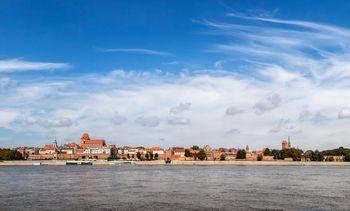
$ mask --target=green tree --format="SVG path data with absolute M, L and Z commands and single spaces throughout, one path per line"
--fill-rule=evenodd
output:
M 200 149 L 199 146 L 195 145 L 194 145 L 190 148 L 194 150 L 199 150 Z
M 237 152 L 236 159 L 246 159 L 246 151 L 243 149 L 239 149 Z
M 148 153 L 146 153 L 145 156 L 146 160 L 149 160 L 150 157 Z
M 185 149 L 185 157 L 191 157 L 192 156 L 189 149 Z
M 197 156 L 199 160 L 205 160 L 207 156 L 206 155 L 205 151 L 202 149 L 201 148 Z
M 266 148 L 264 151 L 264 156 L 272 156 L 273 155 L 269 148 Z
M 285 159 L 283 158 L 282 157 L 280 151 L 281 150 L 273 149 L 271 152 L 274 157 L 274 159 Z
M 0 149 L 0 160 L 20 160 L 24 159 L 22 158 L 22 154 L 16 150 L 6 149 Z
M 130 155 L 128 153 L 127 155 L 127 159 L 130 159 Z
M 154 157 L 156 161 L 157 160 L 158 160 L 159 155 L 157 154 L 159 153 L 155 153 Z
M 220 160 L 222 161 L 226 160 L 226 156 L 223 152 L 220 156 Z
M 350 153 L 346 153 L 344 159 L 345 162 L 350 162 Z
M 139 152 L 138 151 L 136 155 L 138 160 L 141 160 L 141 153 Z

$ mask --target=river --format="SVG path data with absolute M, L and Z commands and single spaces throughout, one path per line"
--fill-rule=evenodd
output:
M 125 164 L 118 166 L 9 166 L 0 167 L 0 210 L 83 210 L 177 210 L 181 209 L 190 210 L 256 210 L 277 209 L 290 210 L 313 209 L 317 210 L 330 209 L 346 210 L 350 209 L 350 167 L 344 166 L 138 166 Z

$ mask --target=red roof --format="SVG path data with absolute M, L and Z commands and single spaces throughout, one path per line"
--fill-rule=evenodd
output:
M 183 153 L 185 152 L 185 149 L 183 148 L 174 147 L 173 150 L 174 152 Z
M 158 146 L 153 146 L 155 147 L 147 147 L 146 150 L 149 151 L 164 151 L 164 149 Z
M 66 147 L 69 148 L 75 148 L 79 145 L 75 144 L 77 143 L 71 142 L 67 144 Z
M 41 149 L 46 150 L 55 150 L 55 147 L 51 144 L 47 144 Z
M 90 140 L 89 134 L 87 133 L 83 133 L 82 137 L 81 138 L 81 139 Z

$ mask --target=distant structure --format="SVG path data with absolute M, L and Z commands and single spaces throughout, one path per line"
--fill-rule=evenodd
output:
M 290 149 L 291 147 L 290 137 L 288 135 L 288 142 L 287 140 L 283 140 L 282 143 L 282 150 L 286 149 Z
M 83 149 L 92 148 L 101 148 L 106 147 L 106 145 L 105 140 L 101 139 L 91 140 L 88 133 L 84 133 L 81 138 L 80 143 L 80 144 Z

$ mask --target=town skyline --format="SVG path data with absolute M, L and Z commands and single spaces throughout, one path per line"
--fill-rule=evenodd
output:
M 274 2 L 219 1 L 195 2 L 179 1 L 166 4 L 161 1 L 144 2 L 139 0 L 132 3 L 108 1 L 105 5 L 87 1 L 83 6 L 78 2 L 61 2 L 54 4 L 38 1 L 29 4 L 21 0 L 14 4 L 10 1 L 4 0 L 1 5 L 0 19 L 3 24 L 0 30 L 0 123 L 0 147 L 8 147 L 42 145 L 55 136 L 62 142 L 73 140 L 83 131 L 102 137 L 112 143 L 123 145 L 183 146 L 208 144 L 212 146 L 250 146 L 257 149 L 267 146 L 278 147 L 281 140 L 291 135 L 294 145 L 304 149 L 325 149 L 348 146 L 350 134 L 348 127 L 350 123 L 350 61 L 350 29 L 349 16 L 350 5 L 347 1 L 337 4 L 325 1 L 323 7 L 318 7 L 318 2 L 310 2 L 302 6 L 308 13 L 300 11 L 299 4 L 291 1 L 281 4 Z

